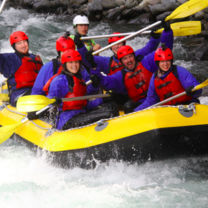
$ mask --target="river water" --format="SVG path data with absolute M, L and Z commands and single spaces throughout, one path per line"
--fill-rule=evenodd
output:
M 98 165 L 95 170 L 85 170 L 77 168 L 67 170 L 51 165 L 44 154 L 35 154 L 30 150 L 12 140 L 8 140 L 0 146 L 0 207 L 5 208 L 9 207 L 22 208 L 30 207 L 38 208 L 74 207 L 79 208 L 88 207 L 92 208 L 103 207 L 123 208 L 154 207 L 208 207 L 208 157 L 178 158 L 155 162 L 150 162 L 140 165 L 111 161 L 108 165 L 102 164 Z M 25 10 L 18 10 L 6 7 L 0 16 L 0 37 L 1 53 L 13 51 L 9 43 L 9 37 L 12 32 L 16 30 L 22 30 L 28 34 L 30 41 L 30 50 L 35 54 L 39 54 L 45 63 L 56 56 L 55 45 L 56 39 L 63 34 L 66 30 L 73 31 L 72 24 L 72 19 L 68 17 L 34 14 Z M 188 44 L 187 38 L 176 38 L 174 46 L 174 54 L 177 59 L 176 63 L 185 67 L 192 72 L 208 77 L 208 61 L 201 62 L 193 61 L 185 61 L 187 52 L 194 48 Z M 89 35 L 109 34 L 116 31 L 123 32 L 137 31 L 141 26 L 116 25 L 112 25 L 105 23 L 91 23 L 90 28 Z M 148 41 L 148 37 L 138 37 L 126 42 L 135 49 L 142 47 Z M 104 46 L 107 44 L 106 38 L 97 42 Z M 109 50 L 102 53 L 101 55 L 111 56 L 111 51 Z M 208 98 L 200 98 L 204 103 L 208 103 Z

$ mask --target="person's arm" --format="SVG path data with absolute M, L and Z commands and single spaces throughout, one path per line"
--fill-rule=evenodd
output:
M 156 50 L 159 45 L 161 38 L 159 37 L 156 39 L 152 37 L 151 37 L 147 44 L 142 48 L 135 51 L 135 56 L 145 56 Z
M 55 77 L 51 83 L 48 95 L 46 96 L 51 99 L 55 97 L 58 98 L 63 98 L 67 95 L 69 87 L 68 89 L 67 85 L 68 87 L 68 81 L 64 75 L 60 75 L 56 77 Z
M 184 89 L 186 89 L 188 87 L 192 86 L 196 86 L 200 84 L 196 79 L 188 70 L 183 67 L 179 66 L 177 66 L 177 70 L 179 78 L 180 81 Z M 196 91 L 195 92 L 192 96 L 192 97 L 197 98 L 201 95 L 202 91 L 202 89 Z
M 154 60 L 155 51 L 153 51 L 153 52 L 144 57 L 141 62 L 142 62 L 143 66 L 147 69 L 153 73 L 156 71 L 157 71 L 158 67 L 156 64 L 156 62 Z M 161 42 L 166 44 L 166 46 L 170 48 L 172 51 L 173 41 L 173 32 L 171 29 L 167 31 L 164 30 L 162 34 Z
M 174 39 L 173 36 L 173 32 L 171 28 L 170 30 L 166 31 L 165 30 L 162 32 L 161 43 L 165 43 L 167 45 L 165 46 L 172 50 L 173 48 L 173 43 Z
M 47 63 L 40 69 L 40 70 L 33 86 L 32 90 L 31 95 L 45 95 L 45 91 L 44 93 L 43 88 L 47 82 L 53 75 L 53 62 L 51 61 Z
M 91 74 L 94 75 L 98 76 L 100 81 L 100 85 L 105 91 L 111 90 L 116 93 L 125 94 L 127 93 L 125 86 L 123 82 L 122 75 L 121 71 L 118 72 L 112 75 L 108 76 L 104 76 L 100 74 L 98 67 L 97 68 L 96 70 L 91 70 Z
M 94 87 L 92 84 L 92 83 L 88 85 L 87 88 L 87 94 L 89 95 L 98 93 L 100 88 L 98 87 Z M 89 80 L 90 82 L 90 76 L 86 69 L 83 67 L 81 70 L 81 72 L 83 79 L 85 82 L 86 84 Z
M 150 81 L 150 84 L 148 90 L 147 96 L 145 101 L 139 106 L 135 109 L 133 110 L 136 111 L 142 110 L 149 107 L 152 105 L 157 104 L 155 103 L 159 102 L 159 98 L 155 90 L 154 79 L 154 75 L 153 75 Z
M 14 75 L 17 70 L 21 65 L 21 59 L 14 53 L 3 53 L 5 54 L 0 54 L 0 73 L 6 78 L 8 78 Z

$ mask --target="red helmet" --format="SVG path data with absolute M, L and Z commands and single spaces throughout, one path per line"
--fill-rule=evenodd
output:
M 65 62 L 77 61 L 81 61 L 82 59 L 82 58 L 79 52 L 75 50 L 70 49 L 70 50 L 65 51 L 62 56 L 61 59 L 62 64 L 67 63 Z
M 12 45 L 17 42 L 24 40 L 28 40 L 28 38 L 26 34 L 24 32 L 20 31 L 17 31 L 13 32 L 10 36 L 10 44 Z
M 127 45 L 123 46 L 122 47 L 118 49 L 117 53 L 117 57 L 118 59 L 119 60 L 125 56 L 129 54 L 133 54 L 132 53 L 134 54 L 134 50 L 132 49 L 133 48 Z
M 116 37 L 110 37 L 108 40 L 109 45 L 110 44 L 124 38 L 124 36 L 118 36 Z M 112 33 L 115 34 L 122 34 L 119 32 L 114 32 L 116 33 Z M 127 42 L 125 41 L 124 41 L 125 43 Z
M 67 50 L 71 49 L 75 50 L 75 44 L 74 42 L 70 37 L 66 38 L 63 36 L 62 36 L 58 38 L 56 42 L 56 49 L 57 51 L 61 51 L 63 52 Z
M 164 45 L 166 44 L 162 44 L 162 46 L 156 50 L 154 57 L 154 61 L 162 61 L 169 60 L 173 60 L 173 54 L 171 50 Z

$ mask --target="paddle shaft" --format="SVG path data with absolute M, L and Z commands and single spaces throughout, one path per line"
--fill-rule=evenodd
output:
M 38 115 L 44 111 L 50 108 L 50 106 L 47 106 L 45 107 L 40 110 L 36 112 L 36 115 Z M 24 122 L 28 121 L 28 117 L 24 117 L 21 121 L 22 123 L 26 123 Z
M 183 92 L 178 94 L 174 96 L 164 100 L 149 107 L 146 109 L 150 108 L 162 105 L 168 102 L 180 97 L 187 94 L 186 93 L 185 91 Z M 192 90 L 192 92 L 196 90 L 194 87 Z
M 0 13 L 1 13 L 5 5 L 6 1 L 7 0 L 3 0 L 3 1 L 0 8 Z
M 135 33 L 133 32 L 129 32 L 131 33 L 126 33 L 116 34 L 106 35 L 94 36 L 82 37 L 79 39 L 83 40 L 96 39 L 107 38 L 112 37 L 127 36 Z M 149 30 L 147 31 L 145 31 L 140 34 L 149 34 L 152 32 Z
M 94 55 L 99 54 L 101 52 L 108 49 L 117 44 L 122 42 L 135 36 L 145 31 L 158 25 L 161 24 L 161 21 L 157 21 L 157 22 L 140 30 L 122 39 L 111 44 L 106 46 L 107 47 L 101 48 L 101 49 L 94 52 L 91 54 Z
M 61 99 L 63 103 L 64 102 L 68 101 L 83 100 L 91 99 L 100 98 L 108 97 L 111 95 L 109 94 L 98 94 L 96 95 L 91 95 L 79 97 L 69 98 L 63 98 Z

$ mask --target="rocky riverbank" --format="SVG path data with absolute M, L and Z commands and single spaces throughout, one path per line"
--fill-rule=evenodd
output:
M 92 21 L 101 21 L 110 22 L 118 24 L 150 24 L 158 20 L 161 20 L 170 14 L 179 6 L 189 0 L 8 0 L 11 6 L 19 7 L 34 10 L 35 12 L 46 13 L 51 13 L 59 15 L 69 15 L 73 17 L 78 14 L 83 14 L 87 16 Z M 202 32 L 195 37 L 201 38 L 202 43 L 199 47 L 198 50 L 200 54 L 196 59 L 200 59 L 202 53 L 203 54 L 208 51 L 208 7 L 203 10 L 189 17 L 183 19 L 175 20 L 171 20 L 171 22 L 182 21 L 197 20 L 201 21 L 202 25 Z

